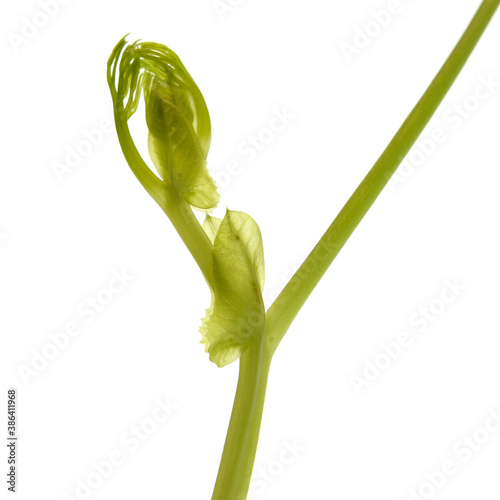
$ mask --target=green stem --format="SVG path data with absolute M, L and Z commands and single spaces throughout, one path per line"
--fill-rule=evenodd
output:
M 213 494 L 212 500 L 246 500 L 253 468 L 259 436 L 268 376 L 271 359 L 265 337 L 252 342 L 240 359 L 239 375 L 235 399 L 220 466 Z
M 200 268 L 211 290 L 214 290 L 213 265 L 213 261 L 212 254 L 213 246 L 210 240 L 195 216 L 191 207 L 180 195 L 176 189 L 170 186 L 166 188 L 167 190 L 166 201 L 162 208 L 168 217 Z
M 164 182 L 153 173 L 143 159 L 137 149 L 131 136 L 126 117 L 126 113 L 122 104 L 120 104 L 118 99 L 114 99 L 114 111 L 115 125 L 121 149 L 128 164 L 133 173 L 153 199 L 161 206 L 165 205 L 166 195 L 164 187 Z
M 301 266 L 285 287 L 267 312 L 267 330 L 272 351 L 273 353 L 301 308 L 334 259 L 374 202 L 411 148 L 433 115 L 463 67 L 495 12 L 500 4 L 500 0 L 484 0 L 462 37 L 441 69 L 385 150 L 342 209 L 328 229 Z
M 115 102 L 115 124 L 121 148 L 129 166 L 137 178 L 149 194 L 159 205 L 167 215 L 200 268 L 209 286 L 213 290 L 212 244 L 196 218 L 191 207 L 179 194 L 177 190 L 167 184 L 153 173 L 147 164 L 143 160 L 132 139 L 123 106 Z

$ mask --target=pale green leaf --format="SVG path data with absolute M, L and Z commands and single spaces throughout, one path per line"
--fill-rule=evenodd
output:
M 177 98 L 183 94 L 174 89 L 157 84 L 153 82 L 149 91 L 146 106 L 146 117 L 149 129 L 148 146 L 151 157 L 162 179 L 179 190 L 185 200 L 194 207 L 204 210 L 210 210 L 218 204 L 219 196 L 215 183 L 208 171 L 204 154 L 197 135 L 188 117 L 177 104 Z
M 265 327 L 265 311 L 262 296 L 264 281 L 264 262 L 262 238 L 259 228 L 253 219 L 244 212 L 228 211 L 219 226 L 214 240 L 213 259 L 215 283 L 211 305 L 200 329 L 202 339 L 211 360 L 219 366 L 224 366 L 238 359 L 247 347 L 251 339 L 263 335 Z M 217 222 L 205 221 L 205 226 L 212 225 L 211 231 L 216 230 Z
M 219 230 L 222 220 L 216 217 L 211 216 L 207 214 L 203 223 L 202 227 L 209 238 L 212 244 L 213 244 L 216 236 Z

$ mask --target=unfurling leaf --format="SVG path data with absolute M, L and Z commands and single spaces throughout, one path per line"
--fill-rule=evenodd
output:
M 184 91 L 174 87 L 168 87 L 153 81 L 151 86 L 146 95 L 146 118 L 149 130 L 148 146 L 151 157 L 161 177 L 168 183 L 174 186 L 188 203 L 194 207 L 204 210 L 209 210 L 217 205 L 219 198 L 216 186 L 208 171 L 206 164 L 206 156 L 188 115 L 183 110 L 188 102 Z
M 265 328 L 265 311 L 262 295 L 264 280 L 264 259 L 261 233 L 255 221 L 245 213 L 228 210 L 223 220 L 207 216 L 203 226 L 213 244 L 214 286 L 211 305 L 200 329 L 203 344 L 210 355 L 210 359 L 220 367 L 228 364 L 239 358 L 248 346 L 249 341 L 263 335 Z
M 115 48 L 108 62 L 108 80 L 113 97 L 115 112 L 115 119 L 126 123 L 136 110 L 142 92 L 146 106 L 146 120 L 149 131 L 148 146 L 151 158 L 162 180 L 177 191 L 188 204 L 201 210 L 209 211 L 217 205 L 219 198 L 216 186 L 208 171 L 206 163 L 211 137 L 211 125 L 207 106 L 199 89 L 176 54 L 163 45 L 151 42 L 136 42 L 129 45 L 123 38 Z M 117 127 L 122 145 L 130 145 L 130 135 Z

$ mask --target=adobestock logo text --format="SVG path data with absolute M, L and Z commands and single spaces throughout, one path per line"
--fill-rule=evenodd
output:
M 372 10 L 370 14 L 370 19 L 364 23 L 355 27 L 353 36 L 347 41 L 343 40 L 340 44 L 340 48 L 347 62 L 350 64 L 354 58 L 361 54 L 365 49 L 369 47 L 380 34 L 391 25 L 395 17 L 401 14 L 405 8 L 405 4 L 411 3 L 412 0 L 401 1 L 399 0 L 389 0 L 385 8 L 378 10 Z
M 53 161 L 51 166 L 59 182 L 62 183 L 67 176 L 74 172 L 84 161 L 88 157 L 104 142 L 105 136 L 113 132 L 114 128 L 111 119 L 103 118 L 96 127 L 83 130 L 80 138 L 72 145 L 67 145 L 63 161 Z
M 22 47 L 26 45 L 39 34 L 41 30 L 45 28 L 49 24 L 50 20 L 56 17 L 60 10 L 61 6 L 68 4 L 72 0 L 39 0 L 38 3 L 39 9 L 30 16 L 28 17 L 25 16 L 20 19 L 20 27 L 18 32 L 12 32 L 8 33 L 7 37 L 12 48 L 15 53 L 18 53 Z
M 154 434 L 160 430 L 165 422 L 170 419 L 179 408 L 179 405 L 172 403 L 168 397 L 157 397 L 155 400 L 155 405 L 151 413 L 135 425 L 131 426 L 120 435 L 120 445 L 108 452 L 105 458 L 98 461 L 92 461 L 89 468 L 91 470 L 82 476 L 75 479 L 75 487 L 71 494 L 63 493 L 60 498 L 62 500 L 86 500 L 92 497 L 98 488 L 100 488 L 114 473 L 117 469 L 124 465 L 132 454 L 138 451 L 142 444 L 149 440 Z
M 478 76 L 476 84 L 473 91 L 445 110 L 442 115 L 442 126 L 435 128 L 418 139 L 393 176 L 389 180 L 388 187 L 393 192 L 409 178 L 432 157 L 438 149 L 452 137 L 453 133 L 463 127 L 465 123 L 474 117 L 485 104 L 484 103 L 491 99 L 497 94 L 500 87 L 500 79 L 491 74 L 487 76 Z
M 75 307 L 75 313 L 78 319 L 73 319 L 67 322 L 61 329 L 48 333 L 48 340 L 38 349 L 31 349 L 30 354 L 31 359 L 28 364 L 19 364 L 17 368 L 19 374 L 25 385 L 29 384 L 35 379 L 48 367 L 50 362 L 56 359 L 70 344 L 73 339 L 81 335 L 85 326 L 90 324 L 111 305 L 118 295 L 122 294 L 134 278 L 124 269 L 119 270 L 113 269 L 106 286 L 100 289 L 96 293 L 89 296 Z
M 400 332 L 391 339 L 381 343 L 379 352 L 370 358 L 364 358 L 363 366 L 358 374 L 352 374 L 349 378 L 354 389 L 358 395 L 371 386 L 401 357 L 407 348 L 412 346 L 417 338 L 415 334 L 423 334 L 451 307 L 467 288 L 457 277 L 452 280 L 444 279 L 444 285 L 438 295 L 424 305 L 420 305 L 408 318 L 409 327 Z
M 243 172 L 243 163 L 248 164 L 252 162 L 285 130 L 296 116 L 288 110 L 285 105 L 281 110 L 276 108 L 272 108 L 272 116 L 266 125 L 253 134 L 248 136 L 238 144 L 236 151 L 236 156 L 226 164 L 225 168 L 213 173 L 213 176 L 219 188 L 226 188 L 230 183 L 233 177 L 237 176 Z

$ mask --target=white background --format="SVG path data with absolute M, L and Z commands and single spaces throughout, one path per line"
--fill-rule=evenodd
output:
M 69 1 L 22 44 L 22 27 L 42 11 L 39 2 L 23 0 L 2 6 L 2 162 L 0 184 L 0 285 L 2 348 L 2 425 L 6 426 L 6 387 L 18 388 L 19 500 L 79 498 L 74 488 L 114 451 L 122 454 L 123 461 L 88 497 L 94 499 L 210 499 L 227 426 L 237 377 L 237 362 L 223 370 L 210 363 L 199 341 L 198 326 L 210 299 L 203 278 L 164 214 L 146 194 L 127 167 L 113 131 L 108 131 L 74 169 L 57 178 L 54 165 L 65 163 L 69 148 L 84 147 L 85 135 L 113 116 L 105 74 L 107 55 L 125 33 L 166 44 L 178 53 L 207 99 L 214 135 L 208 164 L 213 174 L 224 172 L 229 161 L 237 161 L 241 171 L 221 188 L 220 214 L 226 207 L 251 213 L 263 232 L 267 270 L 266 301 L 281 289 L 379 155 L 441 65 L 479 5 L 479 0 L 400 0 L 401 10 L 349 63 L 341 50 L 342 42 L 353 43 L 355 33 L 391 2 L 374 0 L 290 1 L 243 0 L 220 15 L 209 0 Z M 278 350 L 272 368 L 255 470 L 257 475 L 249 499 L 408 499 L 412 488 L 436 499 L 499 499 L 500 432 L 481 432 L 489 413 L 500 408 L 498 212 L 500 107 L 499 87 L 456 127 L 443 117 L 475 92 L 481 77 L 500 81 L 500 16 L 496 17 L 424 135 L 442 127 L 448 139 L 393 189 L 386 189 L 306 304 Z M 351 380 L 382 352 L 381 346 L 406 331 L 414 341 L 358 394 Z M 71 320 L 82 329 L 45 367 L 23 380 L 19 369 L 27 366 Z M 102 294 L 114 272 L 124 271 L 134 277 L 91 322 L 76 311 L 90 297 Z M 249 136 L 262 133 L 276 111 L 285 109 L 295 117 L 252 160 L 240 151 Z M 158 396 L 178 406 L 134 452 L 121 438 L 144 421 L 149 431 Z M 457 470 L 432 494 L 421 485 L 448 459 Z M 439 313 L 420 332 L 409 319 L 431 303 Z M 451 305 L 438 302 L 448 279 L 466 287 Z M 464 434 L 488 439 L 465 463 Z M 301 451 L 287 464 L 279 463 L 285 444 L 295 442 Z M 133 124 L 139 140 L 145 138 L 141 116 Z M 2 445 L 1 470 L 6 470 L 6 449 Z

